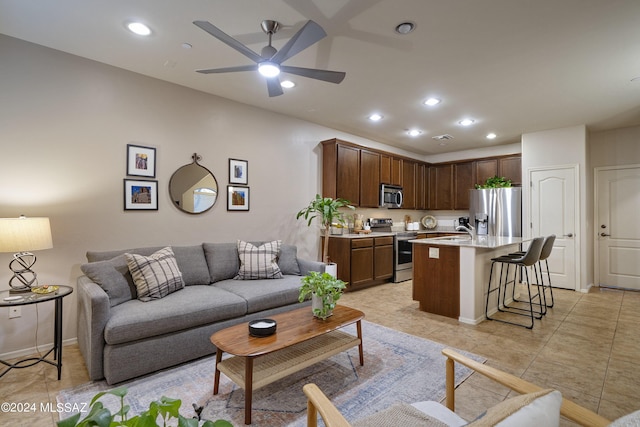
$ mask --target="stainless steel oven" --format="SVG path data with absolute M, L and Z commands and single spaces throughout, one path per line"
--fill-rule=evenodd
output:
M 400 232 L 395 235 L 394 240 L 394 271 L 393 282 L 397 283 L 400 282 L 412 279 L 413 261 L 413 244 L 408 241 L 416 239 L 418 233 L 412 232 Z

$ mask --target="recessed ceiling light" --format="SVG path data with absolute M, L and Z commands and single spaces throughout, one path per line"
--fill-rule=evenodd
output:
M 182 43 L 181 47 L 185 49 L 191 49 L 192 47 L 193 46 L 189 43 L 185 42 L 186 43 Z
M 377 113 L 373 113 L 368 117 L 369 119 L 370 120 L 375 122 L 380 120 L 384 117 L 382 115 Z
M 295 83 L 289 80 L 285 80 L 281 82 L 281 86 L 284 88 L 289 89 L 295 87 Z
M 426 100 L 425 99 L 424 104 L 430 106 L 434 106 L 440 103 L 441 101 L 440 99 L 434 98 L 430 98 Z
M 131 22 L 127 24 L 127 28 L 132 32 L 138 35 L 145 36 L 147 36 L 151 34 L 151 29 L 146 25 L 142 23 L 138 22 Z
M 400 34 L 405 35 L 411 33 L 415 28 L 415 23 L 407 21 L 408 22 L 403 22 L 399 24 L 395 27 L 395 31 Z
M 422 134 L 422 131 L 421 131 L 417 129 L 411 129 L 407 131 L 407 133 L 409 136 L 416 137 Z
M 494 139 L 498 136 L 496 134 L 492 132 L 492 133 L 487 134 L 486 137 L 488 139 Z
M 469 126 L 475 123 L 475 120 L 466 118 L 459 121 L 458 123 L 463 126 Z

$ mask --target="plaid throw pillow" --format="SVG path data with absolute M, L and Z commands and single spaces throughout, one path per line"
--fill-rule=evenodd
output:
M 277 259 L 280 251 L 281 240 L 268 242 L 256 247 L 256 246 L 250 243 L 242 241 L 237 242 L 240 267 L 237 275 L 235 279 L 245 280 L 260 279 L 278 279 L 283 277 L 282 273 L 277 263 Z
M 125 253 L 128 266 L 137 290 L 138 299 L 145 302 L 155 299 L 159 299 L 184 287 L 182 275 L 178 267 L 177 262 L 171 247 L 166 247 L 149 256 Z

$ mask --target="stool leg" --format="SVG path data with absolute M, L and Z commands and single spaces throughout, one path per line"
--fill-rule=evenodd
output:
M 554 301 L 553 292 L 551 284 L 551 280 L 549 268 L 548 263 L 548 259 L 545 259 L 546 269 L 548 279 L 547 284 L 548 282 L 548 288 L 550 292 L 550 297 L 551 303 L 547 305 L 551 309 L 554 305 Z M 541 274 L 542 276 L 542 272 L 541 270 Z

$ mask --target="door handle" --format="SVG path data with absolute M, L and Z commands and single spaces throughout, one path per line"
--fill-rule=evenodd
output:
M 611 235 L 609 234 L 607 234 L 603 232 L 601 233 L 600 234 L 601 237 L 606 237 Z
M 573 237 L 573 233 L 569 233 L 564 235 L 563 236 L 563 237 L 567 237 L 571 238 Z

